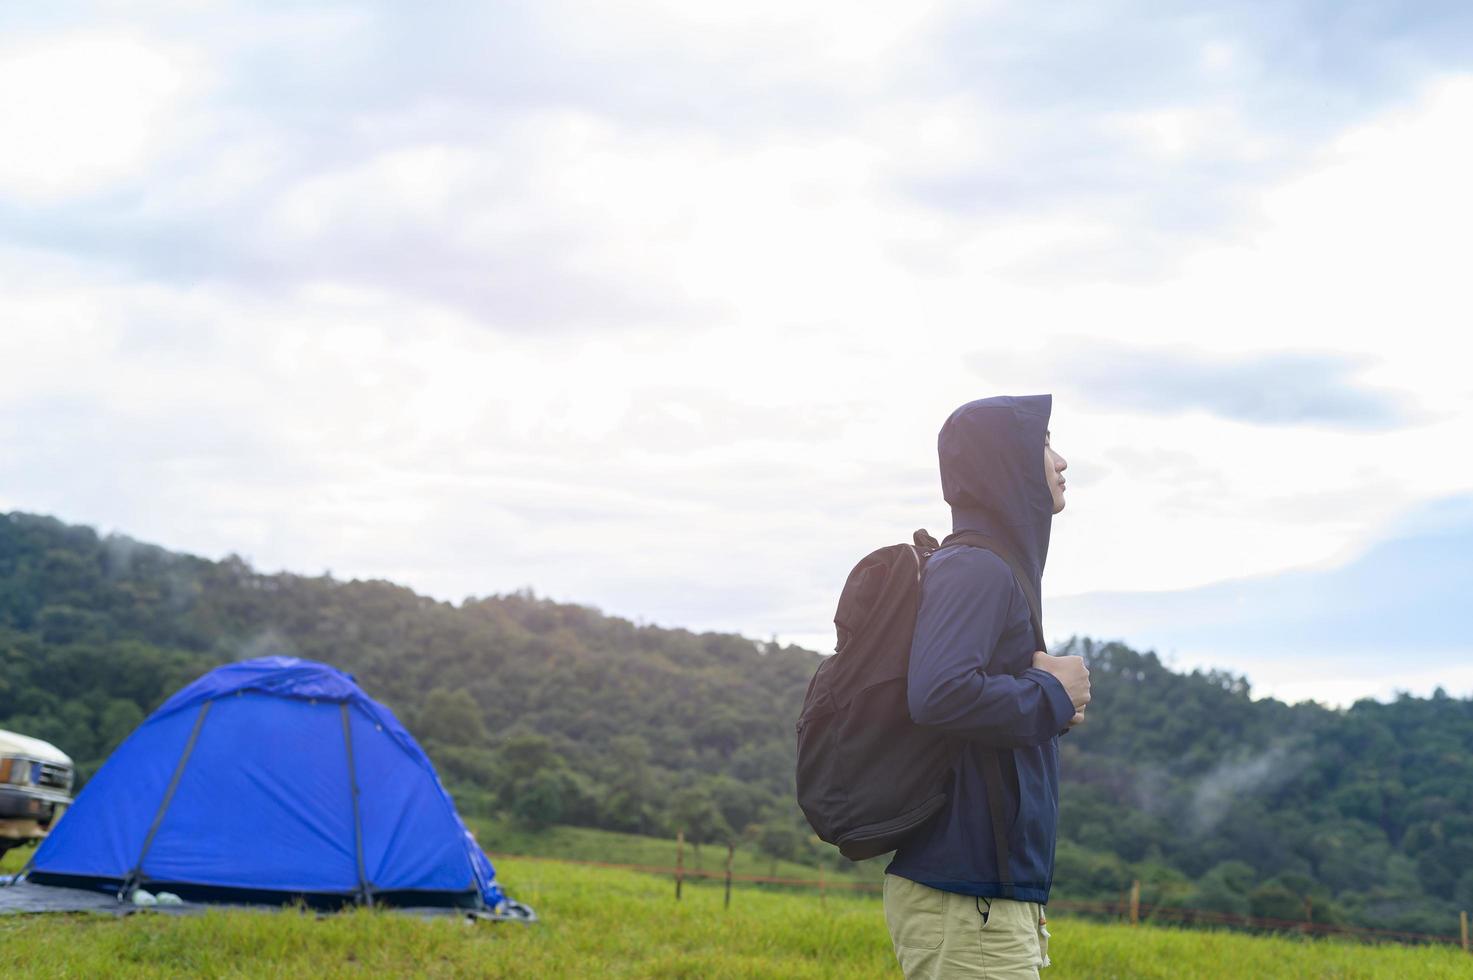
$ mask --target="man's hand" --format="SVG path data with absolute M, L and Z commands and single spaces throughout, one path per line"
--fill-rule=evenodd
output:
M 1071 728 L 1083 721 L 1085 710 L 1091 699 L 1091 692 L 1088 669 L 1085 665 L 1082 657 L 1076 656 L 1055 657 L 1044 651 L 1036 651 L 1033 656 L 1032 666 L 1051 673 L 1061 682 L 1075 709 L 1075 713 L 1068 724 Z

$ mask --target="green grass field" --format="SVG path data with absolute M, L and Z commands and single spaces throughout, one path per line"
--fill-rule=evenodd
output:
M 677 846 L 674 840 L 570 826 L 556 826 L 534 832 L 523 830 L 505 822 L 473 819 L 467 822 L 492 854 L 547 857 L 666 868 L 675 866 Z M 748 846 L 737 848 L 733 860 L 733 874 L 812 880 L 820 873 L 814 866 L 770 858 Z M 857 864 L 846 862 L 839 868 L 825 870 L 825 876 L 837 882 L 862 882 L 880 885 L 888 860 L 887 856 Z M 687 843 L 684 853 L 685 868 L 710 872 L 724 872 L 727 853 L 724 845 L 705 845 L 697 848 Z
M 94 914 L 0 917 L 0 968 L 6 977 L 310 976 L 661 977 L 703 978 L 898 977 L 876 896 L 830 895 L 821 905 L 816 896 L 738 887 L 730 910 L 723 909 L 721 883 L 690 884 L 677 904 L 670 881 L 652 875 L 526 859 L 500 861 L 500 875 L 511 894 L 535 907 L 544 921 L 533 926 L 416 919 L 387 912 L 362 911 L 320 918 L 291 911 L 215 911 L 187 917 L 148 913 L 119 918 Z M 1232 977 L 1357 978 L 1473 977 L 1473 957 L 1451 947 L 1412 948 L 1102 924 L 1051 916 L 1053 967 L 1043 974 L 1049 980 L 1073 978 Z M 18 867 L 24 857 L 13 853 L 3 862 L 7 869 Z

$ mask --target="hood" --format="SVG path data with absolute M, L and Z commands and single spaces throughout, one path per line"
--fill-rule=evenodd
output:
M 943 425 L 938 438 L 939 460 L 944 499 L 951 505 L 954 530 L 978 531 L 994 538 L 1020 561 L 1041 596 L 1041 579 L 1048 547 L 1054 505 L 1045 474 L 1043 449 L 1051 411 L 1051 394 L 1027 396 L 998 396 L 972 401 L 956 409 Z

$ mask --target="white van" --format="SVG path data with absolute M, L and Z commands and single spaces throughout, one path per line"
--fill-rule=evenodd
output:
M 0 854 L 11 848 L 40 841 L 72 801 L 73 763 L 70 757 L 45 741 L 0 729 Z

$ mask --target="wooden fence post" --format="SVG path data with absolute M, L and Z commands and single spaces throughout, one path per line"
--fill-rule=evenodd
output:
M 729 842 L 727 859 L 725 869 L 725 902 L 724 907 L 729 909 L 731 901 L 732 877 L 732 871 L 734 851 L 734 843 Z
M 683 878 L 684 831 L 682 829 L 677 832 L 677 851 L 675 885 L 675 896 L 678 902 L 681 898 Z
M 1470 951 L 1469 913 L 1464 909 L 1460 914 L 1461 945 L 1465 953 Z
M 1130 924 L 1133 926 L 1138 925 L 1139 921 L 1140 887 L 1140 883 L 1139 879 L 1135 879 L 1131 887 L 1129 903 L 1129 910 Z

